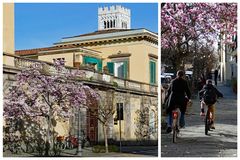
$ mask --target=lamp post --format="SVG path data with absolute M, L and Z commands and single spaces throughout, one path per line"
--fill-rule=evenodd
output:
M 82 146 L 81 135 L 81 126 L 80 122 L 81 112 L 80 108 L 78 108 L 78 128 L 77 132 L 78 138 L 78 146 L 76 151 L 76 155 L 81 157 L 82 155 L 82 148 L 81 144 Z
M 118 109 L 117 107 L 118 111 L 118 115 L 119 125 L 119 137 L 120 135 L 119 140 L 119 150 L 121 153 L 122 149 L 122 144 L 121 140 L 122 142 L 121 137 L 122 139 L 121 130 L 121 122 L 123 114 L 122 116 L 122 114 L 123 104 L 121 103 L 116 104 L 118 105 Z

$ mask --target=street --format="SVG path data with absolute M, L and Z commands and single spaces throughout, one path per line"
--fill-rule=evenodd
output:
M 233 92 L 232 94 L 231 88 L 224 86 L 220 84 L 217 89 L 223 93 L 224 97 L 223 99 L 219 99 L 216 105 L 216 109 L 215 130 L 209 132 L 209 136 L 204 134 L 204 123 L 203 118 L 200 117 L 200 103 L 198 99 L 193 99 L 193 105 L 188 113 L 185 117 L 186 125 L 184 129 L 180 129 L 180 134 L 176 144 L 172 144 L 172 133 L 166 134 L 165 130 L 161 130 L 161 156 L 164 157 L 237 157 L 237 97 Z
M 158 154 L 158 146 L 123 146 L 122 148 L 122 152 L 125 153 L 129 153 L 139 155 L 152 156 L 156 156 L 157 158 Z
M 87 147 L 83 149 L 82 150 L 82 157 L 157 157 L 158 155 L 158 146 L 123 146 L 122 149 L 122 153 L 117 152 L 101 153 L 96 153 L 92 152 L 92 148 L 91 147 Z M 7 152 L 3 152 L 3 157 L 37 157 L 36 153 L 29 154 L 27 153 L 12 154 L 10 151 L 5 151 Z M 76 151 L 76 149 L 66 149 L 61 153 L 60 157 L 80 157 L 75 155 Z

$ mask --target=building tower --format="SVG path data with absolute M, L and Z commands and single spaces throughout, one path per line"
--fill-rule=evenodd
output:
M 98 8 L 98 30 L 118 29 L 130 29 L 131 27 L 131 23 L 130 18 L 131 20 L 130 13 L 130 9 L 125 8 L 119 5 L 114 6 L 106 7 L 101 8 L 103 7 Z

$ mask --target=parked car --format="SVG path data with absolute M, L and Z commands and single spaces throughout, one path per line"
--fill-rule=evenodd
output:
M 172 79 L 172 77 L 170 76 L 161 75 L 161 86 L 166 89 L 168 89 L 170 83 Z
M 163 104 L 168 90 L 170 83 L 172 79 L 171 76 L 169 76 L 161 75 L 161 104 Z

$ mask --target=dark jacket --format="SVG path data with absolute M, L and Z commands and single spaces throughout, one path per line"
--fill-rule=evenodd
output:
M 169 113 L 177 107 L 175 106 L 179 106 L 179 107 L 181 111 L 184 110 L 186 104 L 186 100 L 185 96 L 187 95 L 188 99 L 192 98 L 191 97 L 191 95 L 190 90 L 188 86 L 187 81 L 181 78 L 175 78 L 171 83 L 169 88 L 168 91 L 165 101 L 166 107 L 166 112 Z
M 214 88 L 212 89 L 216 92 L 214 93 L 218 96 L 215 98 L 222 97 L 223 97 L 223 94 L 219 91 L 211 84 L 207 84 L 205 85 L 204 85 L 202 90 L 200 91 L 199 92 L 199 96 L 200 100 L 201 100 L 205 91 L 209 89 Z

